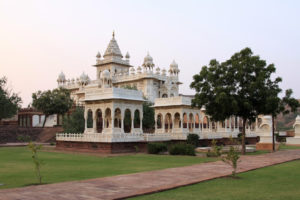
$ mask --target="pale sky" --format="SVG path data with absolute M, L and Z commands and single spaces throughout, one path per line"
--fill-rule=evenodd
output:
M 276 0 L 267 1 L 259 0 L 244 1 L 239 0 L 233 1 L 226 0 L 222 1 L 212 0 L 201 1 L 183 0 L 179 1 L 171 0 L 114 0 L 100 1 L 84 0 L 80 1 L 70 0 L 44 0 L 30 1 L 0 0 L 0 77 L 5 76 L 9 79 L 9 85 L 14 91 L 19 93 L 23 100 L 23 106 L 27 106 L 31 101 L 31 94 L 39 90 L 45 90 L 57 87 L 57 77 L 62 70 L 68 79 L 79 77 L 83 71 L 88 74 L 91 78 L 95 79 L 95 68 L 90 65 L 95 64 L 95 56 L 99 50 L 102 56 L 111 38 L 112 31 L 115 30 L 116 39 L 124 56 L 128 50 L 131 56 L 130 63 L 136 67 L 141 65 L 148 51 L 153 58 L 156 66 L 168 69 L 173 59 L 178 63 L 181 71 L 179 77 L 183 83 L 179 93 L 190 94 L 194 93 L 189 87 L 193 75 L 200 72 L 202 66 L 208 64 L 210 60 L 215 58 L 220 61 L 226 60 L 233 54 L 246 47 L 250 47 L 254 53 L 259 55 L 269 63 L 274 63 L 277 69 L 276 75 L 283 78 L 282 89 L 292 88 L 296 98 L 300 98 L 300 1 Z

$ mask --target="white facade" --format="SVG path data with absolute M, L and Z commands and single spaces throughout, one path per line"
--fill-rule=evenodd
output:
M 295 136 L 293 137 L 288 137 L 286 138 L 286 142 L 287 144 L 296 145 L 300 145 L 300 116 L 298 115 L 293 126 L 295 130 Z
M 96 56 L 96 80 L 90 80 L 89 76 L 83 73 L 79 78 L 68 80 L 62 72 L 58 78 L 58 86 L 69 89 L 74 100 L 85 107 L 85 115 L 86 123 L 85 132 L 81 134 L 58 134 L 56 139 L 64 141 L 86 141 L 101 142 L 156 141 L 179 140 L 185 140 L 189 133 L 194 133 L 199 135 L 201 139 L 207 139 L 232 137 L 236 137 L 240 131 L 240 119 L 232 117 L 224 122 L 211 122 L 209 116 L 205 115 L 205 109 L 192 108 L 191 103 L 191 97 L 179 95 L 179 71 L 178 64 L 174 61 L 171 63 L 167 73 L 166 69 L 161 69 L 155 66 L 153 59 L 149 54 L 145 57 L 141 66 L 135 67 L 130 65 L 130 57 L 128 52 L 124 59 L 113 33 L 113 36 L 102 58 L 99 52 Z M 149 101 L 154 103 L 155 113 L 155 134 L 143 133 L 142 126 L 143 107 L 144 97 Z M 265 128 L 264 123 L 259 127 L 257 122 L 247 126 L 247 137 L 256 137 L 258 132 Z M 126 122 L 125 118 L 126 112 L 132 122 Z M 263 123 L 267 120 L 263 117 Z

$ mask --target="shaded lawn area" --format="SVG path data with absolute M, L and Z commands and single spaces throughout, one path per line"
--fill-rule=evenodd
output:
M 132 198 L 132 200 L 153 200 L 151 199 L 160 200 L 160 199 L 167 200 L 177 200 L 187 199 L 191 200 L 195 199 L 200 200 L 288 200 L 300 200 L 300 160 L 290 162 L 251 171 L 239 174 L 240 179 L 225 178 L 221 178 L 192 185 L 158 193 Z
M 91 155 L 75 154 L 68 154 L 62 153 L 41 151 L 39 153 L 39 157 L 44 163 L 41 169 L 42 179 L 44 183 L 51 183 L 67 181 L 80 180 L 94 178 L 117 175 L 168 168 L 185 166 L 205 162 L 214 161 L 218 159 L 214 158 L 203 158 L 191 156 L 179 156 L 157 155 L 143 154 L 127 155 L 108 157 L 103 157 Z M 0 150 L 0 183 L 4 183 L 6 185 L 0 186 L 0 189 L 26 186 L 27 185 L 37 183 L 37 181 L 34 170 L 34 165 L 31 157 L 31 153 L 27 147 L 2 147 Z

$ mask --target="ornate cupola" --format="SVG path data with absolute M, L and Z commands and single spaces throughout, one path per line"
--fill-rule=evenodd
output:
M 101 59 L 101 55 L 99 51 L 96 56 L 96 63 L 99 64 Z
M 144 59 L 144 63 L 142 65 L 146 71 L 149 70 L 151 70 L 152 71 L 154 66 L 155 66 L 153 62 L 153 58 L 149 55 L 149 51 L 147 55 Z
M 61 72 L 58 77 L 57 81 L 59 86 L 64 84 L 66 81 L 65 74 L 62 72 Z
M 79 84 L 83 86 L 88 84 L 90 81 L 90 79 L 88 75 L 83 72 L 80 77 L 79 80 Z
M 101 85 L 105 88 L 107 88 L 111 87 L 112 83 L 111 79 L 111 75 L 109 71 L 106 69 L 102 72 L 101 71 L 100 78 L 100 79 L 102 83 Z
M 105 58 L 103 59 L 115 57 L 116 58 L 122 59 L 123 57 L 123 56 L 118 45 L 116 40 L 115 39 L 115 35 L 113 31 L 112 37 L 106 50 L 103 57 Z
M 169 71 L 170 75 L 178 76 L 178 75 L 180 71 L 178 68 L 178 65 L 175 61 L 174 59 L 173 61 L 170 65 Z

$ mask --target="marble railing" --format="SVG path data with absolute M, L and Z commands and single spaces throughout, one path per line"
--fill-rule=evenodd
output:
M 191 105 L 191 98 L 189 97 L 179 96 L 175 96 L 177 97 L 161 98 L 156 98 L 155 101 L 154 107 L 164 106 L 175 105 Z
M 143 134 L 111 134 L 91 133 L 87 134 L 77 133 L 57 133 L 56 136 L 56 140 L 59 141 L 69 141 L 88 142 L 129 142 L 144 141 L 144 137 Z

